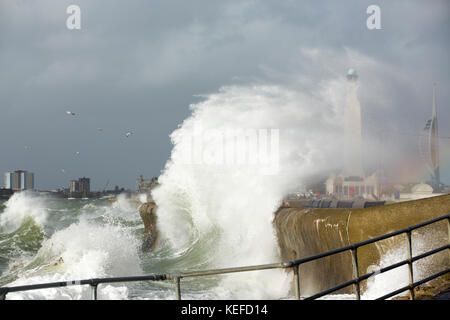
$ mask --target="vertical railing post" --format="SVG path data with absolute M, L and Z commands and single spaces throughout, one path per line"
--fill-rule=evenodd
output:
M 180 283 L 180 278 L 179 276 L 175 276 L 174 279 L 175 288 L 176 300 L 181 300 L 181 296 Z
M 409 276 L 409 290 L 410 300 L 414 300 L 414 293 L 413 282 L 414 284 L 413 271 L 412 252 L 412 246 L 411 231 L 407 231 L 407 252 Z
M 448 232 L 448 241 L 450 245 L 450 218 L 447 218 Z
M 98 284 L 92 284 L 90 285 L 91 287 L 91 292 L 92 300 L 97 300 L 97 288 Z
M 360 288 L 359 275 L 359 271 L 357 255 L 357 247 L 355 247 L 351 249 L 353 264 L 353 279 L 356 279 L 355 287 L 355 291 L 356 299 L 359 300 L 360 300 Z
M 295 294 L 295 298 L 298 300 L 300 300 L 300 278 L 299 269 L 300 265 L 295 265 L 291 268 L 293 268 L 294 274 L 294 280 Z
M 448 243 L 450 246 L 450 218 L 447 218 L 448 234 Z M 449 254 L 449 260 L 450 258 L 450 250 L 448 250 Z

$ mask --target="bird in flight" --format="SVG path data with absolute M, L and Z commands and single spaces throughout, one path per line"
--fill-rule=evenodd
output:
M 127 137 L 130 137 L 133 133 L 132 132 L 129 132 L 125 133 L 126 138 Z
M 74 116 L 76 114 L 70 111 L 66 111 L 67 116 L 68 115 L 70 115 Z

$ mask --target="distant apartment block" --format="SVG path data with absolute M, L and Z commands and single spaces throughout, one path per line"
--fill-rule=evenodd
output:
M 79 192 L 79 181 L 77 180 L 71 180 L 70 183 L 70 192 L 72 193 Z
M 80 192 L 84 194 L 88 194 L 90 191 L 90 179 L 84 177 L 79 179 L 79 184 Z
M 90 179 L 85 177 L 81 178 L 77 179 L 79 180 L 71 180 L 70 183 L 70 194 L 74 194 L 78 193 L 84 196 L 87 196 L 90 192 Z
M 24 170 L 17 170 L 13 172 L 6 172 L 4 175 L 4 185 L 5 189 L 11 189 L 16 191 L 23 190 L 34 190 L 34 173 L 29 172 Z
M 9 172 L 5 172 L 4 175 L 4 188 L 7 189 L 11 189 L 11 173 Z

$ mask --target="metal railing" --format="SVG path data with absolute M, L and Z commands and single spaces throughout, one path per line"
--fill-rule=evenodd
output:
M 184 278 L 225 274 L 232 273 L 273 269 L 292 269 L 294 277 L 295 298 L 300 300 L 300 275 L 299 268 L 302 264 L 344 252 L 350 251 L 352 256 L 353 270 L 353 279 L 342 283 L 331 288 L 305 298 L 305 300 L 316 299 L 332 293 L 352 285 L 354 286 L 355 294 L 357 300 L 361 299 L 360 284 L 361 282 L 373 276 L 386 272 L 404 265 L 408 265 L 409 284 L 377 299 L 387 299 L 408 290 L 410 299 L 414 299 L 414 288 L 427 282 L 437 278 L 450 272 L 450 267 L 444 270 L 419 281 L 414 282 L 413 269 L 413 263 L 419 260 L 445 250 L 450 250 L 450 213 L 446 215 L 417 224 L 403 229 L 364 241 L 312 256 L 285 262 L 251 266 L 218 269 L 201 271 L 197 271 L 174 274 L 156 274 L 144 276 L 121 277 L 107 278 L 98 278 L 75 281 L 67 281 L 39 284 L 9 287 L 0 287 L 0 300 L 4 300 L 8 293 L 41 289 L 72 286 L 75 285 L 90 285 L 92 290 L 92 299 L 97 300 L 97 291 L 98 285 L 106 283 L 131 282 L 142 281 L 164 281 L 168 280 L 174 282 L 176 299 L 181 301 L 181 284 L 180 280 Z M 359 275 L 358 255 L 357 249 L 361 247 L 402 234 L 407 234 L 407 259 L 401 261 L 378 270 L 363 275 Z M 443 220 L 447 220 L 448 230 L 448 244 L 426 252 L 416 256 L 412 256 L 412 240 L 411 235 L 412 231 Z

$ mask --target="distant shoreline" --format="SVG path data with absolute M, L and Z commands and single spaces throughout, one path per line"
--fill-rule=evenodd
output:
M 17 192 L 22 192 L 24 191 L 39 195 L 43 195 L 48 196 L 53 198 L 68 199 L 92 199 L 111 198 L 116 197 L 120 194 L 125 194 L 125 196 L 130 197 L 138 194 L 138 192 L 129 190 L 120 190 L 118 191 L 114 190 L 110 191 L 106 191 L 90 192 L 86 194 L 78 193 L 73 193 L 59 192 L 43 190 L 28 190 L 18 191 L 10 189 L 0 189 L 0 200 L 4 200 L 6 201 Z

